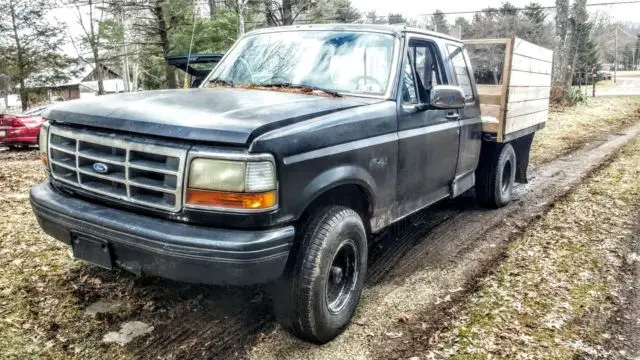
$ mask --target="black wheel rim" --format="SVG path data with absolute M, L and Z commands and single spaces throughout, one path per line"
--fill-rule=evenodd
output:
M 349 238 L 341 244 L 334 256 L 330 267 L 327 276 L 325 296 L 327 305 L 329 310 L 332 314 L 336 314 L 343 310 L 349 301 L 356 284 L 358 271 L 358 251 L 354 241 Z
M 501 189 L 502 193 L 507 193 L 511 185 L 511 181 L 512 165 L 510 161 L 506 161 L 503 169 L 501 183 Z

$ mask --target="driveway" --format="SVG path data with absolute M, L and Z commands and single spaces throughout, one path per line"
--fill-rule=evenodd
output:
M 617 79 L 616 83 L 613 87 L 605 89 L 600 90 L 596 89 L 596 96 L 625 96 L 640 95 L 640 71 L 619 71 L 617 74 Z

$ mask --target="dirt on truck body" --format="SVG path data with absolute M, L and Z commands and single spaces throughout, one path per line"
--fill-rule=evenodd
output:
M 32 189 L 29 200 L 44 232 L 70 246 L 74 256 L 107 269 L 122 268 L 138 274 L 147 274 L 185 282 L 231 285 L 268 284 L 276 317 L 283 328 L 304 340 L 322 345 L 344 332 L 355 312 L 367 277 L 370 239 L 387 227 L 420 210 L 449 198 L 455 198 L 474 188 L 478 203 L 496 209 L 508 205 L 516 182 L 526 184 L 529 153 L 535 131 L 545 126 L 549 99 L 527 90 L 529 86 L 550 84 L 551 52 L 519 39 L 506 39 L 499 98 L 478 90 L 469 56 L 461 42 L 445 35 L 406 27 L 361 25 L 314 25 L 265 29 L 246 34 L 232 47 L 198 89 L 131 93 L 60 104 L 47 109 L 39 143 L 49 181 Z M 499 106 L 494 120 L 486 113 L 487 102 Z
M 187 284 L 146 277 L 139 278 L 122 271 L 113 272 L 72 260 L 63 244 L 55 242 L 39 230 L 25 196 L 29 188 L 43 178 L 35 152 L 0 151 L 1 211 L 4 215 L 0 228 L 0 263 L 3 269 L 0 279 L 0 301 L 3 305 L 5 321 L 0 324 L 0 352 L 11 358 L 41 357 L 60 358 L 72 357 L 116 359 L 129 358 L 270 358 L 354 358 L 353 354 L 370 357 L 387 357 L 379 345 L 400 335 L 398 341 L 410 341 L 411 333 L 398 326 L 408 319 L 407 325 L 421 328 L 424 321 L 432 330 L 444 325 L 436 315 L 464 300 L 484 271 L 499 263 L 502 246 L 489 240 L 526 230 L 528 222 L 512 216 L 519 213 L 521 203 L 535 205 L 530 214 L 536 217 L 544 217 L 544 207 L 554 206 L 548 195 L 558 196 L 571 188 L 563 179 L 585 176 L 581 172 L 607 160 L 591 151 L 605 144 L 607 152 L 617 149 L 608 145 L 608 139 L 633 134 L 623 126 L 637 121 L 639 102 L 631 98 L 596 99 L 561 113 L 554 112 L 546 129 L 534 144 L 530 184 L 516 188 L 516 200 L 541 186 L 552 193 L 519 199 L 503 222 L 497 217 L 483 225 L 486 216 L 494 212 L 477 208 L 472 197 L 466 196 L 420 212 L 377 236 L 372 247 L 368 282 L 360 309 L 347 332 L 328 345 L 320 348 L 297 341 L 276 327 L 268 293 L 264 287 L 233 288 Z M 124 346 L 102 344 L 103 336 L 109 332 L 117 332 L 125 322 L 143 322 L 154 327 L 154 331 Z M 91 316 L 84 313 L 91 304 L 105 302 L 118 305 L 117 309 Z M 547 180 L 537 184 L 538 174 L 543 174 Z M 547 163 L 560 154 L 559 160 Z M 414 304 L 409 308 L 403 301 Z

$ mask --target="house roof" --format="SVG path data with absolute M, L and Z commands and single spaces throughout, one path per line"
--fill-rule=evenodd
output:
M 28 88 L 46 88 L 72 86 L 81 84 L 93 72 L 95 68 L 92 64 L 84 63 L 86 64 L 74 64 L 70 65 L 65 69 L 59 72 L 46 71 L 34 75 L 26 79 L 25 83 Z M 120 77 L 120 74 L 112 69 L 104 65 L 101 65 L 104 69 Z

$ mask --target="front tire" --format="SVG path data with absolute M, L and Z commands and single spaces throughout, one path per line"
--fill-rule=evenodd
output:
M 507 205 L 510 201 L 515 183 L 516 165 L 516 154 L 511 144 L 507 143 L 505 144 L 486 144 L 489 146 L 482 151 L 478 170 L 477 169 L 476 196 L 479 203 L 485 206 L 493 208 L 499 208 Z
M 285 329 L 301 339 L 320 344 L 328 342 L 343 332 L 354 314 L 362 291 L 367 265 L 367 242 L 365 228 L 361 218 L 354 210 L 341 206 L 330 206 L 315 213 L 301 227 L 299 247 L 290 254 L 288 267 L 282 277 L 273 284 L 272 291 L 275 312 L 279 322 Z

